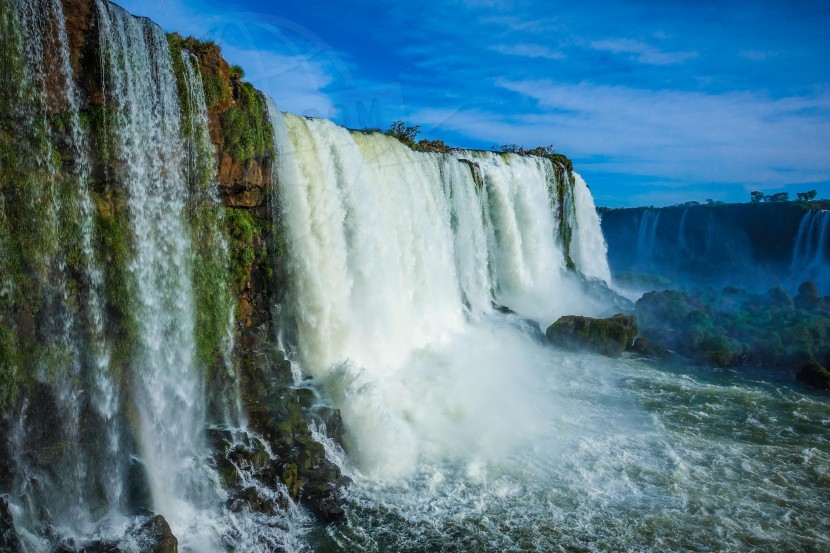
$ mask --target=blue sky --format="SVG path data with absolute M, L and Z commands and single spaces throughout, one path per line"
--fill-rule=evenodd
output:
M 421 125 L 423 137 L 443 139 L 452 145 L 487 149 L 496 144 L 548 145 L 569 156 L 591 187 L 599 206 L 663 205 L 692 200 L 746 201 L 751 190 L 798 192 L 813 189 L 830 199 L 830 1 L 571 2 L 476 0 L 408 2 L 292 0 L 276 2 L 193 0 L 125 0 L 118 2 L 135 14 L 149 16 L 166 29 L 218 41 L 227 59 L 245 68 L 248 80 L 271 95 L 284 111 L 330 118 L 349 127 L 387 127 L 394 119 Z

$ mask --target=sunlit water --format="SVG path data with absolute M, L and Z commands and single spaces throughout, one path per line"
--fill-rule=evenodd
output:
M 453 345 L 414 354 L 402 383 L 422 399 L 399 407 L 428 444 L 421 449 L 420 462 L 407 476 L 391 479 L 374 476 L 372 462 L 344 461 L 355 481 L 347 495 L 348 524 L 330 527 L 311 536 L 311 546 L 318 551 L 822 551 L 830 549 L 830 403 L 827 396 L 798 389 L 770 375 L 673 367 L 630 359 L 617 360 L 558 352 L 500 322 L 490 322 L 458 337 Z M 440 365 L 469 355 L 468 367 L 448 383 L 440 376 Z M 421 431 L 434 424 L 435 437 Z

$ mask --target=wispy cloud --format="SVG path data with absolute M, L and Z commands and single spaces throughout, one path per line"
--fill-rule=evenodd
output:
M 501 81 L 497 83 L 506 89 L 536 100 L 539 109 L 528 113 L 508 114 L 475 110 L 422 110 L 415 114 L 419 121 L 477 138 L 532 145 L 552 143 L 575 158 L 586 160 L 581 166 L 593 172 L 637 174 L 678 183 L 700 182 L 723 183 L 743 187 L 774 187 L 789 183 L 830 180 L 830 90 L 814 96 L 773 99 L 759 93 L 732 93 L 717 95 L 678 91 L 658 91 L 587 84 L 565 85 L 547 81 Z
M 500 44 L 490 47 L 490 50 L 498 52 L 502 54 L 521 57 L 532 58 L 542 58 L 552 60 L 561 60 L 566 58 L 565 53 L 536 44 L 516 44 L 514 45 Z
M 590 48 L 600 51 L 606 51 L 613 54 L 624 55 L 637 62 L 652 65 L 671 65 L 681 63 L 697 57 L 698 53 L 694 51 L 665 51 L 655 47 L 643 41 L 625 38 L 597 40 L 589 43 Z

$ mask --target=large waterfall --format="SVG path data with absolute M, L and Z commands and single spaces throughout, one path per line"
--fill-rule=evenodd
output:
M 365 470 L 389 478 L 410 472 L 424 456 L 464 452 L 462 443 L 453 443 L 466 424 L 470 433 L 479 432 L 479 424 L 499 411 L 496 404 L 485 405 L 492 390 L 465 388 L 473 378 L 492 379 L 492 385 L 509 377 L 509 361 L 493 350 L 496 358 L 474 368 L 457 348 L 500 338 L 493 324 L 493 302 L 504 305 L 547 326 L 559 315 L 591 309 L 567 267 L 560 229 L 564 224 L 575 229 L 568 247 L 577 267 L 589 276 L 609 277 L 603 241 L 590 193 L 578 174 L 574 186 L 548 159 L 481 152 L 421 153 L 379 133 L 350 132 L 327 121 L 287 115 L 275 119 L 279 180 L 291 258 L 292 306 L 296 314 L 299 353 L 304 368 L 325 384 L 343 413 L 352 438 L 351 452 Z M 573 205 L 565 221 L 557 219 L 559 201 Z M 435 395 L 426 389 L 438 379 L 448 394 Z M 566 183 L 567 199 L 556 196 Z M 505 340 L 519 340 L 505 329 Z

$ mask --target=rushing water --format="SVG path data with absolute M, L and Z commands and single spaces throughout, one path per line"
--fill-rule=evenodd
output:
M 792 285 L 796 285 L 807 280 L 813 280 L 823 292 L 830 289 L 830 210 L 811 210 L 804 215 L 797 231 L 789 273 L 789 280 Z
M 752 381 L 745 375 L 722 372 L 694 374 L 680 368 L 561 352 L 544 345 L 521 317 L 496 313 L 479 297 L 490 297 L 542 322 L 550 322 L 562 310 L 586 310 L 590 303 L 569 286 L 555 229 L 560 223 L 546 204 L 551 170 L 543 161 L 472 152 L 450 155 L 413 153 L 388 137 L 351 133 L 328 122 L 286 116 L 276 122 L 287 231 L 291 240 L 300 351 L 306 367 L 343 414 L 347 429 L 345 452 L 330 443 L 330 453 L 355 480 L 347 495 L 349 524 L 311 533 L 310 542 L 315 550 L 375 551 L 818 550 L 830 546 L 825 513 L 830 503 L 830 408 L 824 398 L 806 395 L 779 382 Z M 590 230 L 575 240 L 580 266 L 606 272 L 604 247 Z M 646 211 L 641 233 L 643 242 L 653 242 L 659 216 Z M 598 221 L 577 216 L 577 225 L 590 228 Z M 472 171 L 454 158 L 474 160 Z

